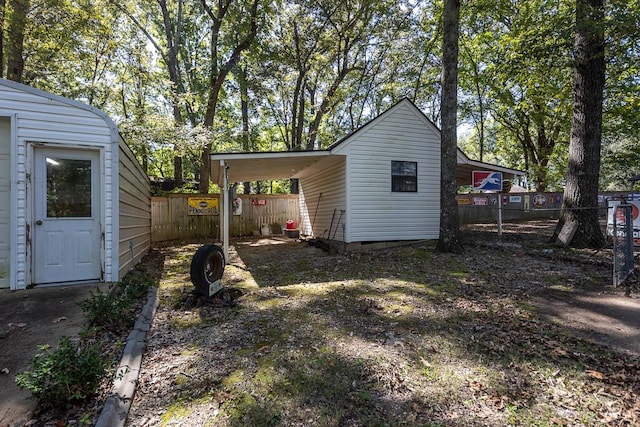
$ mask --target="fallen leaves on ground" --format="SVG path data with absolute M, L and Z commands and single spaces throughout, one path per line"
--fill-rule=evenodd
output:
M 545 420 L 552 425 L 635 425 L 640 413 L 636 395 L 640 392 L 639 357 L 619 352 L 564 325 L 546 321 L 528 304 L 531 297 L 554 287 L 572 288 L 582 283 L 605 288 L 610 277 L 604 252 L 596 263 L 592 254 L 553 256 L 536 248 L 478 244 L 461 256 L 437 253 L 427 244 L 361 253 L 330 255 L 304 243 L 276 239 L 275 244 L 248 240 L 236 242 L 224 277 L 225 293 L 214 298 L 194 298 L 187 270 L 197 244 L 163 248 L 167 262 L 160 290 L 161 304 L 149 336 L 138 388 L 127 425 L 132 426 L 179 425 L 316 425 L 320 426 L 369 425 L 525 425 Z

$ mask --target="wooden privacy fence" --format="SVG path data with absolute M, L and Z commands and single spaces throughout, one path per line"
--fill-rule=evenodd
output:
M 194 194 L 174 194 L 163 197 L 153 197 L 151 202 L 152 220 L 152 242 L 204 238 L 219 239 L 219 214 L 195 215 L 189 215 L 188 203 L 189 198 L 218 200 L 218 207 L 222 209 L 222 199 L 219 194 L 206 195 Z M 234 214 L 230 216 L 230 236 L 237 236 L 253 235 L 268 232 L 272 234 L 281 233 L 281 228 L 288 220 L 292 220 L 300 224 L 299 195 L 246 195 L 241 194 L 235 199 L 240 201 L 234 210 Z
M 528 193 L 482 194 L 470 194 L 458 195 L 459 220 L 461 224 L 470 223 L 495 222 L 497 217 L 497 206 L 501 203 L 503 221 L 511 221 L 552 218 L 558 218 L 562 204 L 562 193 Z M 188 198 L 209 199 L 217 200 L 218 206 L 222 205 L 220 195 L 176 194 L 163 197 L 153 197 L 151 202 L 152 242 L 204 238 L 219 239 L 219 214 L 199 215 L 189 215 Z M 298 195 L 238 195 L 236 200 L 240 200 L 241 212 L 237 211 L 230 218 L 230 236 L 239 236 L 258 235 L 266 233 L 277 234 L 281 233 L 281 228 L 289 219 L 301 224 Z M 602 193 L 599 202 L 600 214 L 606 215 L 607 198 L 618 196 L 618 193 Z

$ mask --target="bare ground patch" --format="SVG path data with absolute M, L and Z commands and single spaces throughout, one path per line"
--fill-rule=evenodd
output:
M 460 256 L 436 253 L 431 243 L 370 252 L 330 255 L 306 244 L 284 239 L 268 240 L 254 239 L 236 242 L 224 278 L 228 297 L 193 305 L 187 267 L 199 244 L 163 248 L 166 269 L 160 286 L 161 302 L 149 338 L 138 388 L 129 418 L 128 426 L 185 425 L 316 425 L 320 426 L 393 425 L 637 425 L 640 414 L 637 398 L 640 386 L 638 355 L 620 349 L 597 334 L 584 334 L 579 324 L 539 311 L 557 293 L 607 292 L 611 275 L 606 252 L 592 253 L 549 249 L 534 231 L 530 240 L 519 237 L 492 238 L 492 229 L 467 234 L 466 252 Z M 627 314 L 638 311 L 637 299 L 632 302 Z

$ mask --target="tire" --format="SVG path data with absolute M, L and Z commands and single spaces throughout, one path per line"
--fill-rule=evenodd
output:
M 207 244 L 199 248 L 193 256 L 190 268 L 190 277 L 193 284 L 201 294 L 208 295 L 209 289 L 209 285 L 221 279 L 224 272 L 225 264 L 224 252 L 219 246 L 212 244 Z

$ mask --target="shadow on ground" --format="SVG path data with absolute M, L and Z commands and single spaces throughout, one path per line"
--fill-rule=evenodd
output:
M 542 281 L 555 277 L 560 286 L 546 286 L 526 290 L 528 302 L 543 316 L 553 322 L 561 325 L 579 337 L 610 346 L 617 350 L 640 355 L 640 298 L 637 292 L 626 298 L 624 288 L 614 289 L 608 279 L 612 267 L 610 249 L 599 251 L 566 251 L 549 244 L 555 223 L 547 221 L 534 221 L 520 224 L 513 223 L 505 224 L 502 236 L 498 236 L 495 224 L 484 224 L 463 228 L 463 235 L 467 254 L 474 251 L 474 246 L 495 246 L 497 254 L 513 252 L 517 264 L 529 264 L 530 268 L 520 266 L 528 276 L 531 270 L 538 270 Z M 244 263 L 243 269 L 251 274 L 259 287 L 282 286 L 313 281 L 361 279 L 371 280 L 382 273 L 374 262 L 359 269 L 345 274 L 340 265 L 351 262 L 345 255 L 331 255 L 305 243 L 282 238 L 266 239 L 247 239 L 235 240 L 234 245 L 240 258 Z M 591 283 L 578 283 L 557 269 L 556 263 L 575 264 L 575 269 L 592 268 L 600 276 Z M 414 265 L 410 269 L 393 272 L 396 277 L 409 280 L 429 269 L 427 260 L 424 266 Z M 385 250 L 378 250 L 376 256 L 382 259 L 387 256 Z M 517 281 L 520 273 L 513 272 Z

